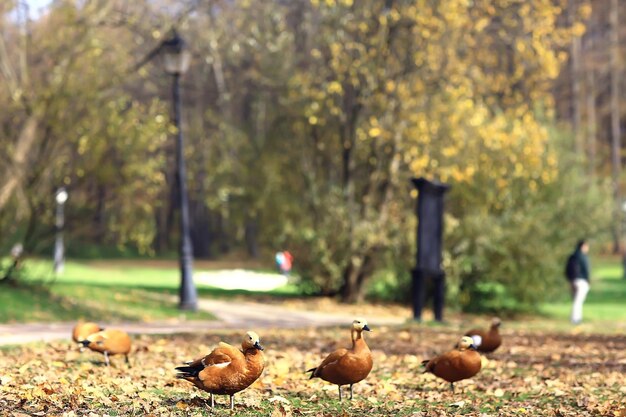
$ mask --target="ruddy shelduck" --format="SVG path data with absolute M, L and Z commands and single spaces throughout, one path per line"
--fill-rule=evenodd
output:
M 108 329 L 90 335 L 82 342 L 83 346 L 88 348 L 93 351 L 101 353 L 104 355 L 106 365 L 109 366 L 110 364 L 109 356 L 120 355 L 124 355 L 126 363 L 130 367 L 128 355 L 131 349 L 131 340 L 128 334 L 122 330 Z
M 471 337 L 476 348 L 479 352 L 490 353 L 496 350 L 502 344 L 502 338 L 498 331 L 502 321 L 497 317 L 493 319 L 489 330 L 479 329 L 472 329 L 465 333 L 465 336 Z
M 240 350 L 226 343 L 222 342 L 209 354 L 199 359 L 187 363 L 187 366 L 177 367 L 177 377 L 184 379 L 192 383 L 198 388 L 210 393 L 211 408 L 215 406 L 214 395 L 230 395 L 230 408 L 234 410 L 234 394 L 247 388 L 259 378 L 264 369 L 264 361 L 263 348 L 260 343 L 259 337 L 254 331 L 248 331 L 244 337 Z
M 84 349 L 82 342 L 87 339 L 88 336 L 103 330 L 97 323 L 91 322 L 78 322 L 74 327 L 72 333 L 72 340 L 80 345 L 80 350 L 83 351 Z
M 454 391 L 454 383 L 461 380 L 470 378 L 477 374 L 481 368 L 481 361 L 480 354 L 477 352 L 472 340 L 469 336 L 464 336 L 458 341 L 456 349 L 422 362 L 425 367 L 424 372 L 429 372 L 441 378 L 450 383 L 451 390 Z
M 341 385 L 349 385 L 350 389 L 350 399 L 353 399 L 353 385 L 365 379 L 369 374 L 373 366 L 373 359 L 369 348 L 362 334 L 363 331 L 371 331 L 365 319 L 355 319 L 352 324 L 351 331 L 352 347 L 349 349 L 341 348 L 331 353 L 323 360 L 319 366 L 310 369 L 305 372 L 311 372 L 310 379 L 318 377 L 328 382 L 338 385 L 339 395 L 339 399 L 342 400 L 342 396 Z

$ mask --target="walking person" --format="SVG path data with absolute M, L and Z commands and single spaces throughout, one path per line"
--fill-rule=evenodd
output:
M 589 245 L 587 241 L 583 239 L 577 243 L 576 250 L 569 256 L 566 267 L 566 275 L 571 287 L 573 301 L 570 319 L 573 324 L 578 324 L 582 322 L 583 314 L 583 305 L 590 287 L 589 283 L 590 275 L 590 266 L 588 257 Z

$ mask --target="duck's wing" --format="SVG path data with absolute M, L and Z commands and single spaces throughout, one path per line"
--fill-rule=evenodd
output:
M 480 356 L 476 351 L 470 350 L 460 351 L 456 350 L 447 353 L 437 358 L 438 360 L 433 363 L 430 372 L 439 377 L 449 382 L 455 382 L 463 379 L 470 378 L 478 373 L 481 368 L 481 363 Z
M 480 371 L 482 367 L 482 363 L 480 355 L 478 352 L 472 350 L 463 351 L 460 356 L 462 364 L 460 365 L 464 371 L 468 374 L 475 375 Z
M 225 366 L 224 363 L 229 362 L 233 362 L 245 359 L 242 351 L 226 343 L 220 342 L 218 346 L 207 356 L 205 358 L 205 366 Z
M 236 358 L 237 349 L 225 343 L 221 342 L 211 353 L 203 357 L 187 363 L 187 366 L 183 366 L 175 368 L 179 373 L 176 377 L 183 378 L 189 378 L 194 377 L 202 379 L 201 372 L 210 367 L 219 368 L 224 368 L 233 362 Z
M 438 375 L 442 369 L 449 369 L 454 367 L 455 362 L 457 362 L 459 358 L 458 357 L 460 352 L 458 350 L 455 350 L 439 355 L 429 360 L 426 360 L 421 363 L 425 365 L 425 372 L 429 372 Z
M 243 353 L 232 346 L 225 343 L 220 343 L 220 345 L 209 355 L 204 358 L 204 368 L 199 372 L 197 377 L 205 390 L 213 390 L 223 388 L 225 384 L 232 384 L 233 380 L 238 380 L 241 376 L 245 374 L 246 364 L 246 360 Z
M 316 368 L 313 368 L 306 372 L 312 372 L 311 378 L 318 377 L 321 375 L 324 370 L 332 369 L 333 367 L 337 366 L 342 359 L 347 355 L 348 349 L 342 348 L 336 350 L 328 355 Z

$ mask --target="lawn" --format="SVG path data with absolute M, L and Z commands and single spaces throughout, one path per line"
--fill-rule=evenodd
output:
M 621 321 L 626 323 L 626 281 L 623 277 L 621 260 L 601 258 L 593 264 L 591 288 L 584 306 L 584 321 L 597 323 Z M 567 282 L 563 278 L 563 293 L 560 298 L 544 305 L 541 310 L 550 317 L 565 321 L 570 317 L 571 301 Z
M 209 396 L 185 381 L 176 379 L 173 367 L 206 353 L 221 340 L 236 344 L 242 339 L 239 333 L 176 335 L 165 337 L 142 336 L 135 338 L 131 359 L 133 367 L 128 369 L 121 358 L 113 358 L 111 368 L 103 367 L 101 355 L 90 352 L 79 353 L 67 342 L 21 346 L 0 351 L 0 407 L 7 415 L 90 416 L 246 416 L 430 416 L 459 415 L 480 417 L 493 416 L 625 416 L 623 375 L 626 371 L 626 339 L 620 336 L 581 335 L 504 329 L 504 345 L 491 356 L 483 358 L 483 370 L 472 379 L 458 382 L 454 393 L 449 391 L 448 384 L 429 374 L 421 374 L 420 361 L 438 352 L 449 350 L 458 337 L 458 330 L 446 326 L 435 328 L 416 324 L 397 327 L 379 327 L 371 320 L 372 333 L 365 335 L 374 356 L 374 367 L 369 377 L 354 386 L 355 400 L 338 402 L 336 387 L 318 379 L 309 380 L 304 370 L 317 365 L 328 351 L 350 344 L 348 328 L 260 331 L 261 341 L 265 348 L 266 367 L 260 379 L 251 387 L 235 396 L 235 412 L 227 410 L 228 397 L 217 396 L 217 409 L 210 413 L 206 400 Z
M 25 265 L 24 280 L 28 285 L 13 287 L 6 285 L 0 293 L 0 322 L 59 321 L 82 319 L 105 321 L 148 321 L 182 317 L 189 319 L 213 319 L 212 315 L 206 312 L 182 313 L 178 310 L 173 296 L 177 293 L 179 282 L 178 270 L 172 267 L 166 268 L 155 266 L 135 266 L 127 262 L 67 262 L 64 272 L 55 278 L 51 272 L 51 264 L 45 261 L 29 260 Z M 209 291 L 207 287 L 200 291 Z
M 4 286 L 0 292 L 0 322 L 71 321 L 81 318 L 112 322 L 119 321 L 149 321 L 183 317 L 187 319 L 212 319 L 211 315 L 205 312 L 193 313 L 181 313 L 176 307 L 176 296 L 179 284 L 179 272 L 174 261 L 146 261 L 121 260 L 113 261 L 68 261 L 64 273 L 55 278 L 52 274 L 50 261 L 30 260 L 26 264 L 24 273 L 27 282 L 45 284 L 40 285 L 16 287 Z M 622 279 L 621 262 L 616 259 L 602 259 L 594 264 L 592 287 L 584 307 L 585 321 L 588 325 L 614 328 L 616 322 L 626 323 L 626 280 Z M 200 297 L 252 296 L 276 303 L 298 295 L 298 289 L 292 284 L 264 294 L 237 290 L 225 290 L 197 284 Z M 538 317 L 544 321 L 545 329 L 567 328 L 570 302 L 567 284 L 563 279 L 563 292 L 561 297 L 542 306 Z M 206 271 L 212 268 L 227 268 L 236 266 L 262 269 L 262 265 L 240 265 L 197 262 L 195 272 Z M 301 302 L 297 307 L 319 309 L 314 300 L 296 300 Z M 457 316 L 449 307 L 446 317 Z

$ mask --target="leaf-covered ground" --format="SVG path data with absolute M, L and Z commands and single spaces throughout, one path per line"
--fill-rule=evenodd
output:
M 458 383 L 456 393 L 449 392 L 447 383 L 420 372 L 421 360 L 451 347 L 457 338 L 458 330 L 447 327 L 408 326 L 400 328 L 376 328 L 374 320 L 370 320 L 374 331 L 366 336 L 375 358 L 374 369 L 368 378 L 355 386 L 355 401 L 338 402 L 336 387 L 319 380 L 308 380 L 303 371 L 316 365 L 327 351 L 349 344 L 349 331 L 345 328 L 266 331 L 259 336 L 266 349 L 267 367 L 261 378 L 250 388 L 237 395 L 234 414 L 227 407 L 227 397 L 217 397 L 218 405 L 211 413 L 207 407 L 207 394 L 174 377 L 173 368 L 182 362 L 206 353 L 220 340 L 238 343 L 242 334 L 230 333 L 160 337 L 144 336 L 134 339 L 133 367 L 128 370 L 121 358 L 114 358 L 112 368 L 103 367 L 102 357 L 90 352 L 78 353 L 69 342 L 24 346 L 0 351 L 0 416 L 204 416 L 208 415 L 239 416 L 434 416 L 455 415 L 478 416 L 512 415 L 529 416 L 626 416 L 626 340 L 625 336 L 505 331 L 505 344 L 495 353 L 483 359 L 483 370 L 473 379 Z

